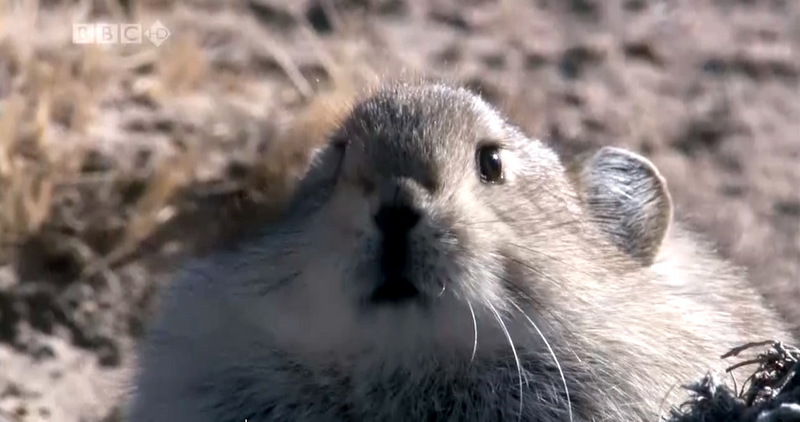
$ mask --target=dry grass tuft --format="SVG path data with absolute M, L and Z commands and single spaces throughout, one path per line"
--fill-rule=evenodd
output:
M 0 239 L 4 245 L 14 245 L 40 230 L 50 216 L 56 190 L 75 178 L 85 151 L 75 145 L 86 130 L 91 116 L 96 93 L 101 90 L 104 82 L 102 64 L 91 48 L 81 55 L 51 55 L 45 50 L 29 58 L 18 55 L 6 55 L 6 68 L 12 68 L 8 83 L 10 93 L 0 100 L 0 203 Z
M 160 59 L 157 65 L 157 71 L 159 79 L 165 91 L 165 95 L 175 96 L 200 89 L 207 80 L 209 71 L 207 59 L 197 40 L 191 34 L 174 38 L 171 42 L 164 45 L 164 49 L 158 50 L 160 54 Z
M 744 366 L 757 365 L 755 369 L 739 390 L 735 384 L 732 388 L 708 375 L 698 382 L 684 387 L 692 394 L 692 398 L 678 408 L 671 411 L 669 422 L 722 422 L 734 420 L 752 422 L 776 422 L 800 419 L 800 349 L 775 341 L 764 341 L 740 346 L 723 355 L 723 359 L 736 356 L 753 348 L 769 346 L 766 350 L 752 359 L 745 360 L 731 366 L 728 372 Z
M 35 2 L 0 3 L 7 11 L 0 20 L 0 65 L 0 241 L 8 249 L 34 238 L 59 239 L 79 244 L 89 258 L 82 272 L 83 278 L 107 271 L 137 252 L 143 243 L 194 206 L 186 201 L 186 193 L 196 192 L 210 172 L 203 168 L 209 159 L 208 119 L 224 121 L 227 117 L 216 115 L 204 116 L 210 104 L 215 104 L 214 89 L 236 88 L 245 99 L 250 81 L 237 76 L 233 84 L 224 69 L 211 67 L 206 49 L 195 30 L 177 32 L 159 49 L 122 45 L 108 46 L 72 45 L 69 39 L 24 41 L 24 35 L 35 35 L 41 22 L 41 6 Z M 223 205 L 245 198 L 245 202 L 277 210 L 289 196 L 294 185 L 309 165 L 313 154 L 358 96 L 356 70 L 334 58 L 308 24 L 302 24 L 302 32 L 328 77 L 323 93 L 311 85 L 287 52 L 277 44 L 269 50 L 299 94 L 301 106 L 285 126 L 273 122 L 257 158 L 245 163 L 246 178 L 237 182 Z M 117 157 L 95 169 L 92 160 L 114 154 L 116 143 L 129 137 L 132 130 L 163 137 L 167 142 L 152 164 L 142 169 L 118 168 L 119 163 L 130 168 L 130 157 Z M 125 14 L 116 1 L 95 1 L 75 4 L 70 13 L 87 22 L 99 12 L 119 21 Z M 121 121 L 115 122 L 106 116 L 109 104 L 135 113 L 121 113 Z M 145 16 L 152 1 L 137 6 L 134 15 Z M 137 195 L 119 197 L 126 187 L 137 186 Z M 250 123 L 233 120 L 226 123 L 238 131 L 237 125 Z M 171 5 L 158 2 L 158 8 Z M 276 99 L 273 108 L 284 100 Z M 128 125 L 130 118 L 140 119 Z M 216 104 L 222 110 L 228 105 Z
M 52 200 L 52 182 L 47 173 L 49 163 L 38 163 L 35 157 L 25 157 L 24 152 L 20 151 L 20 145 L 17 141 L 19 133 L 22 129 L 19 123 L 23 120 L 25 112 L 25 103 L 22 97 L 16 95 L 4 101 L 2 114 L 0 118 L 0 206 L 0 241 L 4 246 L 15 244 L 18 240 L 38 230 L 48 217 Z

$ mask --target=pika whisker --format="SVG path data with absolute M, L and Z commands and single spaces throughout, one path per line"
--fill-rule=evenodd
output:
M 476 355 L 478 342 L 478 335 L 477 322 L 473 306 L 471 302 L 472 301 L 466 300 L 471 316 L 473 325 L 474 333 L 474 337 L 472 353 L 470 359 L 470 365 L 472 364 Z
M 562 381 L 566 397 L 569 417 L 569 421 L 573 421 L 573 415 L 570 395 L 564 372 L 553 349 L 542 332 L 537 325 L 522 309 L 517 303 L 511 301 L 511 303 L 530 324 L 537 333 L 544 343 L 554 361 Z
M 489 304 L 488 306 L 494 315 L 500 327 L 507 339 L 513 354 L 518 373 L 519 385 L 519 410 L 518 419 L 522 419 L 523 401 L 523 377 L 521 363 L 515 346 L 509 331 L 508 331 L 507 327 L 503 321 L 501 316 L 497 310 L 493 305 Z

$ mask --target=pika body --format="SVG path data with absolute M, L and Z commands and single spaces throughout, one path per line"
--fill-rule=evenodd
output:
M 389 83 L 357 102 L 315 155 L 283 216 L 242 241 L 199 259 L 162 291 L 163 300 L 144 341 L 129 416 L 131 422 L 398 421 L 655 421 L 670 402 L 663 402 L 670 388 L 723 365 L 718 356 L 736 345 L 765 338 L 790 338 L 785 326 L 737 268 L 714 254 L 711 247 L 676 221 L 667 182 L 648 158 L 616 147 L 600 147 L 567 161 L 548 142 L 526 135 L 480 97 L 454 85 L 427 83 Z

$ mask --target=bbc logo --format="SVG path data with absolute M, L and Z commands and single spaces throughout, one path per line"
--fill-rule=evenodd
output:
M 165 42 L 172 33 L 159 21 L 157 21 L 145 30 L 142 25 L 137 23 L 131 23 L 113 24 L 105 23 L 73 24 L 73 31 L 72 35 L 74 44 L 140 44 L 146 39 L 158 47 Z

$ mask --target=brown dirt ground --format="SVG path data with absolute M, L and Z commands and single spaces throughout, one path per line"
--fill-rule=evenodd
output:
M 800 2 L 789 0 L 428 0 L 185 0 L 0 0 L 0 421 L 116 421 L 135 346 L 159 286 L 178 262 L 269 216 L 303 166 L 309 146 L 320 141 L 342 107 L 357 91 L 405 68 L 406 73 L 444 77 L 476 89 L 534 136 L 556 138 L 569 151 L 593 143 L 622 145 L 649 155 L 667 177 L 681 217 L 719 243 L 721 253 L 746 266 L 767 297 L 776 300 L 791 321 L 800 321 L 800 309 L 788 299 L 800 294 Z M 172 33 L 164 45 L 72 45 L 72 22 L 154 22 L 158 18 Z

